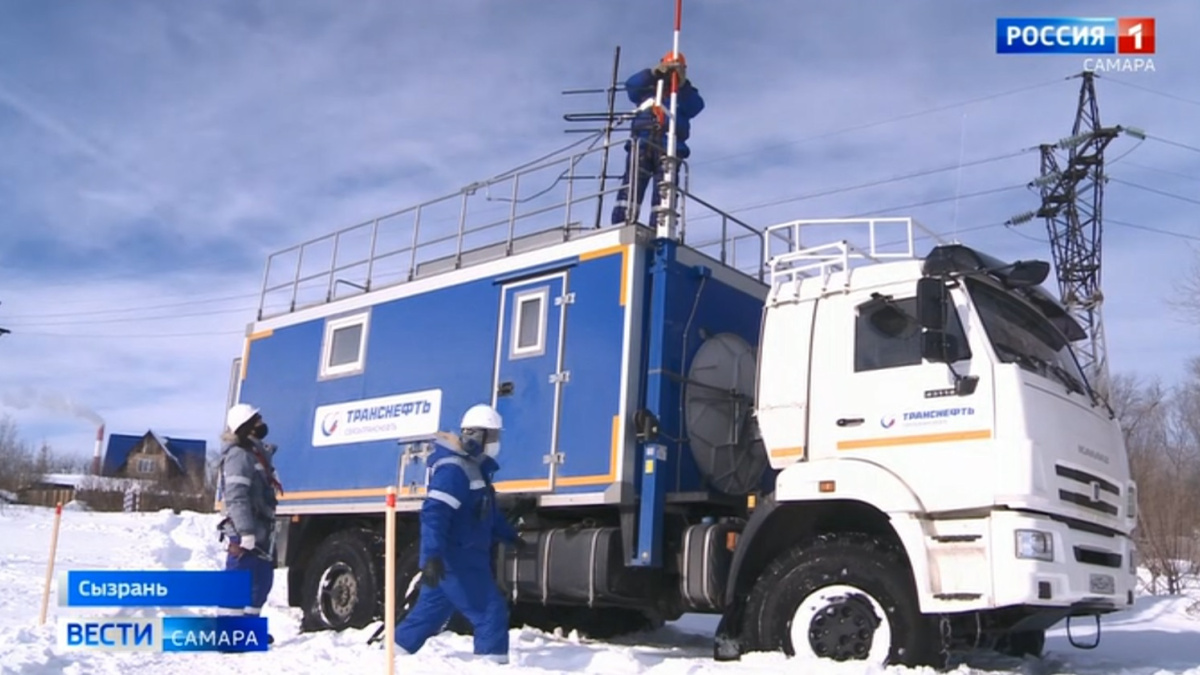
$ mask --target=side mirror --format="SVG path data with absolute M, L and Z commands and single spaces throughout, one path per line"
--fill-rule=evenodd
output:
M 949 300 L 948 289 L 942 280 L 930 277 L 922 277 L 917 283 L 916 307 L 918 324 L 924 329 L 931 331 L 943 331 L 946 325 Z

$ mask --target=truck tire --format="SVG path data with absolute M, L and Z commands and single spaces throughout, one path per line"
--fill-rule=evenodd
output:
M 382 579 L 378 578 L 375 564 L 378 535 L 368 530 L 346 530 L 333 533 L 319 544 L 305 571 L 302 593 L 304 612 L 303 620 L 304 630 L 343 630 L 347 628 L 363 628 L 371 622 L 376 614 Z
M 1044 652 L 1045 642 L 1045 630 L 1033 630 L 1008 633 L 1000 636 L 995 647 L 995 651 L 1008 656 L 1019 657 L 1031 656 L 1039 659 Z
M 752 589 L 747 602 L 743 634 L 749 651 L 782 651 L 789 656 L 869 661 L 879 665 L 945 666 L 937 661 L 941 651 L 934 623 L 921 614 L 909 567 L 901 550 L 877 537 L 854 533 L 842 533 L 823 536 L 791 548 L 769 564 Z

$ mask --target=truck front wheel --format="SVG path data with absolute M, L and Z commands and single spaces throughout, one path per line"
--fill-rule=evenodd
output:
M 792 548 L 769 564 L 754 586 L 746 604 L 744 634 L 749 650 L 785 652 L 789 656 L 867 661 L 880 665 L 935 666 L 940 651 L 934 623 L 922 615 L 907 563 L 901 551 L 880 538 L 861 534 L 834 534 L 821 537 Z

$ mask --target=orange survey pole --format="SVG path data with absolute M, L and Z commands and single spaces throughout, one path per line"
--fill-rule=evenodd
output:
M 39 621 L 39 625 L 45 624 L 48 607 L 50 589 L 53 573 L 60 524 L 63 506 L 61 501 L 56 504 L 49 558 L 47 566 Z
M 396 565 L 395 554 L 395 546 L 396 490 L 395 486 L 389 486 L 387 490 L 385 520 L 385 621 L 386 667 L 385 672 L 389 675 L 394 675 L 395 659 L 395 642 L 394 638 L 396 589 L 395 570 Z

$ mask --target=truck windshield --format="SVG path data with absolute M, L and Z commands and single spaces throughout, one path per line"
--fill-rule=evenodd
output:
M 1018 298 L 989 284 L 968 278 L 967 284 L 985 329 L 1001 362 L 1018 364 L 1021 368 L 1062 383 L 1067 389 L 1091 397 L 1083 376 L 1066 338 L 1042 315 Z

